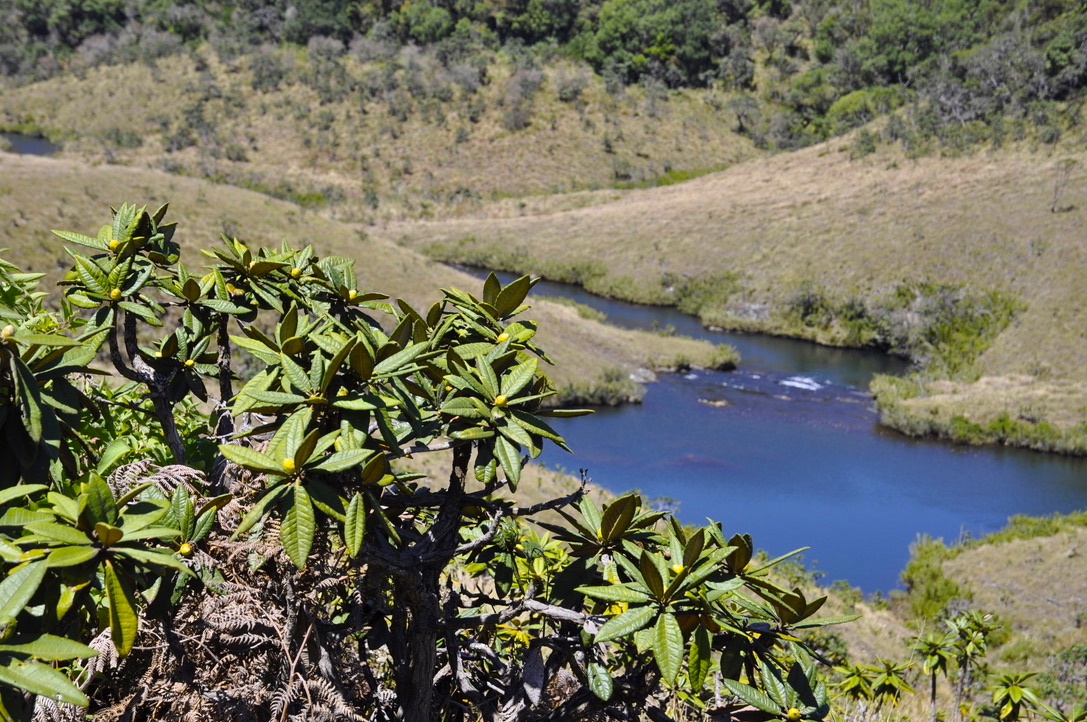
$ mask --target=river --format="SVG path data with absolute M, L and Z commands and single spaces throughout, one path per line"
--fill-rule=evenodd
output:
M 650 498 L 675 500 L 681 521 L 701 524 L 708 517 L 722 522 L 726 533 L 749 532 L 760 547 L 775 555 L 808 545 L 803 561 L 827 580 L 844 579 L 868 593 L 900 586 L 898 576 L 909 557 L 909 545 L 922 533 L 952 541 L 965 534 L 976 536 L 997 530 L 1014 514 L 1042 515 L 1087 507 L 1087 460 L 998 447 L 964 447 L 931 440 L 912 439 L 880 427 L 867 386 L 874 373 L 905 373 L 905 361 L 868 351 L 829 348 L 802 341 L 751 334 L 720 333 L 704 330 L 696 319 L 669 308 L 639 306 L 597 297 L 569 285 L 539 282 L 534 295 L 569 297 L 607 314 L 609 323 L 638 329 L 674 327 L 678 333 L 736 346 L 743 356 L 739 370 L 732 372 L 695 371 L 687 374 L 668 374 L 648 387 L 643 404 L 604 409 L 589 417 L 554 421 L 556 430 L 566 438 L 574 454 L 549 447 L 540 458 L 544 464 L 573 471 L 584 467 L 595 482 L 615 492 L 638 489 Z

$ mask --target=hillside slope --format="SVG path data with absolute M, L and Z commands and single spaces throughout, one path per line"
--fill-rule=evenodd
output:
M 733 132 L 737 116 L 726 108 L 732 94 L 711 90 L 666 92 L 635 87 L 612 93 L 586 66 L 556 61 L 530 69 L 519 69 L 502 57 L 479 54 L 480 64 L 444 66 L 431 55 L 409 47 L 384 58 L 364 61 L 349 54 L 327 67 L 286 48 L 221 61 L 208 47 L 199 52 L 63 75 L 39 83 L 1 88 L 0 128 L 31 128 L 63 143 L 65 157 L 152 167 L 227 182 L 327 210 L 337 218 L 359 221 L 471 214 L 489 200 L 609 187 L 617 183 L 653 183 L 659 178 L 723 167 L 758 154 L 750 140 Z M 580 194 L 570 202 L 573 206 L 598 201 Z M 536 202 L 530 198 L 513 205 L 513 212 Z M 276 69 L 274 82 L 266 77 L 269 63 Z
M 67 264 L 62 242 L 48 231 L 51 227 L 93 234 L 108 215 L 108 206 L 130 201 L 154 207 L 169 200 L 172 218 L 179 222 L 178 239 L 186 249 L 186 259 L 195 269 L 201 265 L 197 248 L 217 243 L 221 232 L 257 244 L 276 245 L 285 238 L 296 244 L 312 243 L 320 253 L 358 258 L 357 275 L 365 287 L 405 298 L 420 308 L 438 299 L 440 287 L 456 286 L 479 293 L 482 284 L 474 278 L 432 262 L 413 251 L 397 247 L 344 224 L 254 192 L 149 170 L 84 164 L 79 162 L 0 154 L 0 219 L 0 248 L 10 249 L 4 256 L 26 269 L 47 273 L 50 280 L 57 280 Z M 528 316 L 541 322 L 540 344 L 555 361 L 556 382 L 585 389 L 596 384 L 610 367 L 630 372 L 642 367 L 667 369 L 678 361 L 698 365 L 720 363 L 729 354 L 705 342 L 620 330 L 579 316 L 575 309 L 536 299 Z
M 734 273 L 736 288 L 723 303 L 702 307 L 703 319 L 718 325 L 801 335 L 842 343 L 835 330 L 799 324 L 788 314 L 802 294 L 815 290 L 825 298 L 866 303 L 890 296 L 903 284 L 951 284 L 983 293 L 998 291 L 1021 302 L 1023 310 L 978 359 L 975 373 L 958 384 L 928 388 L 924 398 L 908 400 L 929 415 L 942 414 L 956 404 L 982 422 L 1001 413 L 1047 421 L 1060 428 L 1073 428 L 1087 420 L 1087 365 L 1087 308 L 1087 252 L 1082 241 L 1087 175 L 1077 171 L 1085 157 L 1082 151 L 1062 147 L 1049 153 L 1025 148 L 981 152 L 969 157 L 908 159 L 887 151 L 852 160 L 844 139 L 789 154 L 754 160 L 675 186 L 635 191 L 605 205 L 525 218 L 470 219 L 389 225 L 378 234 L 441 257 L 561 277 L 585 283 L 588 288 L 649 302 L 672 303 L 677 281 L 728 279 Z M 1067 159 L 1077 161 L 1061 200 L 1066 212 L 1051 212 L 1057 168 Z M 933 396 L 944 397 L 936 413 L 930 411 Z

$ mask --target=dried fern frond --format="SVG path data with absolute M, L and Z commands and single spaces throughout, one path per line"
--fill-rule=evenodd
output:
M 171 465 L 160 467 L 150 459 L 144 459 L 118 467 L 106 481 L 115 495 L 123 495 L 137 485 L 149 482 L 153 484 L 163 493 L 170 494 L 183 485 L 196 495 L 204 485 L 205 478 L 202 472 L 184 465 Z

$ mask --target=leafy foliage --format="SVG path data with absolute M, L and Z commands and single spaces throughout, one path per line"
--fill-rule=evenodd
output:
M 0 262 L 0 443 L 16 463 L 4 466 L 0 502 L 0 551 L 6 571 L 0 586 L 0 703 L 4 718 L 27 719 L 63 705 L 107 705 L 128 687 L 127 704 L 170 716 L 199 708 L 207 685 L 225 686 L 220 708 L 258 717 L 328 714 L 335 718 L 464 719 L 584 719 L 601 711 L 664 714 L 648 692 L 664 685 L 695 707 L 754 708 L 753 719 L 823 719 L 829 712 L 827 692 L 812 654 L 795 632 L 845 620 L 812 618 L 824 602 L 773 582 L 767 571 L 784 557 L 756 565 L 750 536 L 726 537 L 717 524 L 691 530 L 630 494 L 599 507 L 580 492 L 527 508 L 514 501 L 524 464 L 549 442 L 566 447 L 545 419 L 587 413 L 544 405 L 555 390 L 542 371 L 535 323 L 518 319 L 534 281 L 525 276 L 503 286 L 492 274 L 479 296 L 451 288 L 425 312 L 358 288 L 352 260 L 318 257 L 311 248 L 254 249 L 235 238 L 205 252 L 211 263 L 199 276 L 185 267 L 165 212 L 122 205 L 94 237 L 59 230 L 73 263 L 58 311 L 50 311 L 36 277 Z M 445 485 L 392 464 L 397 458 L 442 451 L 453 457 Z M 244 688 L 220 678 L 205 656 L 248 659 L 257 680 Z M 118 378 L 86 383 L 103 348 Z M 523 521 L 550 509 L 564 520 L 536 532 Z M 242 353 L 261 368 L 236 388 Z M 723 700 L 707 688 L 713 675 L 732 695 Z

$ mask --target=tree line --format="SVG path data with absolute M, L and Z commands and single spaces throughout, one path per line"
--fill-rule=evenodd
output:
M 1046 142 L 1057 142 L 1064 128 L 1074 124 L 1087 73 L 1087 12 L 1081 4 L 1056 0 L 1028 4 L 1003 0 L 915 3 L 902 0 L 800 0 L 677 0 L 488 0 L 472 3 L 463 0 L 287 2 L 169 2 L 165 0 L 16 0 L 0 13 L 0 73 L 17 82 L 28 82 L 97 63 L 146 61 L 208 44 L 222 57 L 231 58 L 271 44 L 319 45 L 345 48 L 420 46 L 431 50 L 445 63 L 454 64 L 489 51 L 548 58 L 560 55 L 588 64 L 614 91 L 634 82 L 670 88 L 718 86 L 738 94 L 731 105 L 740 129 L 766 148 L 791 149 L 819 141 L 900 109 L 882 132 L 883 139 L 914 146 L 932 139 L 952 145 L 1020 138 L 1029 133 Z

